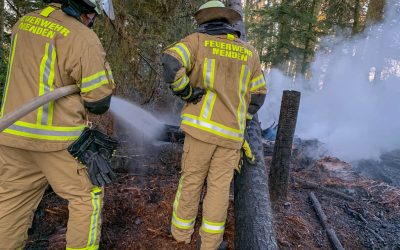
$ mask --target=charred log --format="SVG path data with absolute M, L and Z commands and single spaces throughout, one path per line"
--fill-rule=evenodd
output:
M 323 210 L 321 205 L 317 198 L 313 192 L 312 191 L 309 195 L 311 201 L 315 211 L 324 229 L 325 229 L 328 236 L 330 243 L 331 241 L 332 247 L 336 250 L 344 250 L 344 248 L 341 243 L 336 234 L 334 229 L 328 224 L 328 219 L 326 215 Z
M 300 101 L 301 92 L 293 91 L 284 91 L 282 101 L 279 122 L 277 136 L 275 143 L 274 151 L 269 176 L 269 183 L 270 193 L 272 201 L 285 200 L 287 196 L 289 179 L 289 171 L 292 154 L 292 148 Z

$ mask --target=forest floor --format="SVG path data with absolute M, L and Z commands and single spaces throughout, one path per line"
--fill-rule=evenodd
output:
M 326 157 L 319 159 L 312 159 L 302 151 L 302 145 L 294 151 L 294 155 L 288 200 L 274 205 L 276 230 L 280 249 L 330 249 L 328 238 L 309 200 L 309 194 L 312 190 L 319 200 L 331 226 L 346 249 L 400 249 L 400 190 L 385 183 L 363 178 L 346 163 L 334 158 Z M 192 243 L 187 245 L 175 242 L 168 233 L 174 196 L 179 178 L 181 144 L 159 146 L 156 150 L 150 150 L 151 154 L 121 154 L 114 163 L 119 175 L 117 182 L 105 188 L 105 193 L 101 249 L 196 249 L 201 215 L 198 217 Z M 49 190 L 42 201 L 36 214 L 27 244 L 26 249 L 65 249 L 65 234 L 68 215 L 67 203 Z M 230 204 L 225 235 L 229 249 L 233 249 L 234 233 L 233 195 Z M 267 169 L 271 161 L 270 150 L 272 145 L 266 145 L 266 160 Z M 343 196 L 330 192 L 330 190 L 345 194 Z M 310 187 L 310 182 L 319 186 Z M 348 196 L 352 197 L 354 201 L 348 200 Z

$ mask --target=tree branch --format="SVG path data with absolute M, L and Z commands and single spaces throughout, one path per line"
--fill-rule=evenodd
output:
M 7 4 L 14 10 L 19 18 L 22 17 L 21 13 L 20 13 L 15 5 L 11 2 L 9 1 L 11 0 L 6 0 Z

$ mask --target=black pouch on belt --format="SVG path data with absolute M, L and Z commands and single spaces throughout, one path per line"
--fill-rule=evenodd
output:
M 99 186 L 103 186 L 110 183 L 117 178 L 111 167 L 111 158 L 119 143 L 114 139 L 96 129 L 90 128 L 85 128 L 85 129 L 79 138 L 72 144 L 68 148 L 69 153 L 87 167 L 90 179 L 93 185 Z

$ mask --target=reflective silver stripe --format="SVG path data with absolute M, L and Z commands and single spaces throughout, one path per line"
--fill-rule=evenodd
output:
M 237 133 L 232 131 L 226 130 L 220 127 L 214 125 L 210 123 L 203 121 L 202 121 L 185 116 L 182 116 L 182 120 L 185 121 L 198 125 L 198 126 L 210 129 L 218 133 L 224 134 L 228 136 L 240 138 L 243 138 L 243 134 Z
M 178 91 L 182 90 L 186 87 L 189 82 L 189 79 L 185 74 L 182 78 L 175 82 L 171 84 L 173 91 Z
M 265 85 L 266 83 L 264 79 L 265 78 L 261 78 L 261 79 L 256 81 L 256 82 L 251 83 L 250 88 L 252 90 L 254 90 L 254 88 L 259 87 L 261 87 Z
M 190 222 L 183 222 L 176 217 L 174 213 L 172 219 L 172 220 L 174 224 L 187 228 L 191 228 L 194 227 L 195 221 L 196 220 L 194 220 Z
M 83 129 L 82 130 L 74 131 L 58 131 L 48 130 L 37 128 L 31 128 L 18 125 L 14 124 L 15 125 L 11 125 L 8 129 L 10 130 L 14 130 L 20 132 L 33 134 L 38 135 L 46 136 L 65 137 L 69 137 L 78 136 L 78 138 L 81 134 Z
M 93 215 L 93 222 L 91 226 L 91 234 L 90 239 L 89 246 L 91 246 L 95 244 L 95 235 L 97 231 L 98 220 L 99 212 L 99 196 L 98 194 L 94 194 L 94 210 L 95 208 Z
M 209 115 L 211 111 L 211 107 L 213 100 L 216 95 L 214 92 L 210 91 L 208 91 L 208 97 L 206 101 L 206 109 L 205 107 L 204 112 L 202 116 L 203 118 L 208 119 L 209 117 Z
M 203 221 L 202 226 L 204 228 L 211 231 L 215 231 L 219 232 L 224 230 L 225 228 L 224 224 L 223 226 L 219 226 L 208 224 L 207 223 Z
M 213 72 L 212 71 L 212 67 L 214 59 L 206 59 L 206 65 L 203 66 L 207 66 L 206 76 L 205 83 L 206 87 L 208 88 L 212 88 L 211 77 Z
M 43 76 L 44 92 L 43 95 L 51 91 L 50 84 L 49 80 L 52 62 L 54 46 L 51 44 L 49 44 L 48 49 L 47 58 L 45 66 L 45 68 Z M 49 108 L 50 104 L 51 103 L 46 103 L 48 104 L 43 105 L 43 110 L 41 122 L 42 125 L 48 125 Z
M 239 109 L 239 125 L 241 130 L 244 130 L 245 122 L 246 104 L 245 100 L 245 96 L 247 88 L 247 80 L 250 73 L 250 71 L 248 67 L 246 66 L 242 66 L 244 67 L 244 72 L 242 80 L 241 78 L 240 88 L 240 92 L 239 90 L 240 96 L 240 105 L 241 105 Z
M 86 82 L 82 82 L 81 90 L 82 89 L 87 88 L 95 85 L 100 83 L 104 81 L 108 81 L 108 79 L 106 75 L 105 76 L 105 72 L 104 75 L 101 75 L 94 79 Z
M 182 44 L 178 44 L 174 47 L 180 50 L 184 57 L 185 63 L 186 63 L 185 67 L 188 68 L 190 68 L 190 58 L 184 47 L 183 48 L 184 44 L 182 47 Z
M 202 109 L 202 117 L 205 119 L 209 119 L 210 115 L 210 112 L 212 112 L 211 108 L 213 100 L 216 96 L 216 95 L 213 91 L 213 84 L 214 84 L 212 79 L 214 76 L 213 65 L 215 61 L 215 59 L 207 59 L 206 58 L 204 67 L 206 67 L 205 82 L 205 86 L 207 90 L 207 93 L 205 103 Z

